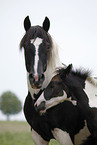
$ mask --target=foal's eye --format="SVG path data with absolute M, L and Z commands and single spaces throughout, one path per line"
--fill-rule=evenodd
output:
M 54 88 L 54 85 L 52 83 L 51 88 Z

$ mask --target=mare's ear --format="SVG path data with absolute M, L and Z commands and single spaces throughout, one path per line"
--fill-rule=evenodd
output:
M 31 23 L 28 15 L 24 20 L 24 27 L 27 32 L 31 26 Z
M 43 23 L 43 28 L 47 33 L 50 27 L 50 22 L 48 18 L 49 17 L 45 17 L 45 19 Z

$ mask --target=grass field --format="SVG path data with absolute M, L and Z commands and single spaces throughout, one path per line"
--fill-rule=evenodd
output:
M 26 122 L 12 121 L 0 121 L 0 145 L 34 145 L 33 140 L 32 142 L 31 132 L 29 126 Z M 59 143 L 54 140 L 51 140 L 49 144 L 50 145 L 59 145 Z

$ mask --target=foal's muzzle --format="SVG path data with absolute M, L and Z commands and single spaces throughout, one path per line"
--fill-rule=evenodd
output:
M 46 102 L 44 101 L 43 100 L 39 106 L 38 107 L 36 103 L 35 107 L 36 111 L 40 112 L 45 110 L 46 108 Z
M 41 88 L 42 85 L 45 78 L 44 74 L 38 75 L 37 76 L 32 74 L 31 72 L 29 75 L 29 80 L 32 88 L 37 89 Z

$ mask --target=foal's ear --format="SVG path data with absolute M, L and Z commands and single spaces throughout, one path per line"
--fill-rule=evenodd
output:
M 49 17 L 45 17 L 45 19 L 43 23 L 43 28 L 47 33 L 50 27 L 50 22 L 48 18 Z
M 57 72 L 62 80 L 63 80 L 68 76 L 71 71 L 72 67 L 72 64 L 71 64 L 66 67 L 68 68 L 62 68 L 58 70 L 57 71 Z
M 24 20 L 24 27 L 27 32 L 31 26 L 31 23 L 28 15 Z
M 65 74 L 68 75 L 70 72 L 72 68 L 72 64 L 69 64 L 65 70 Z

